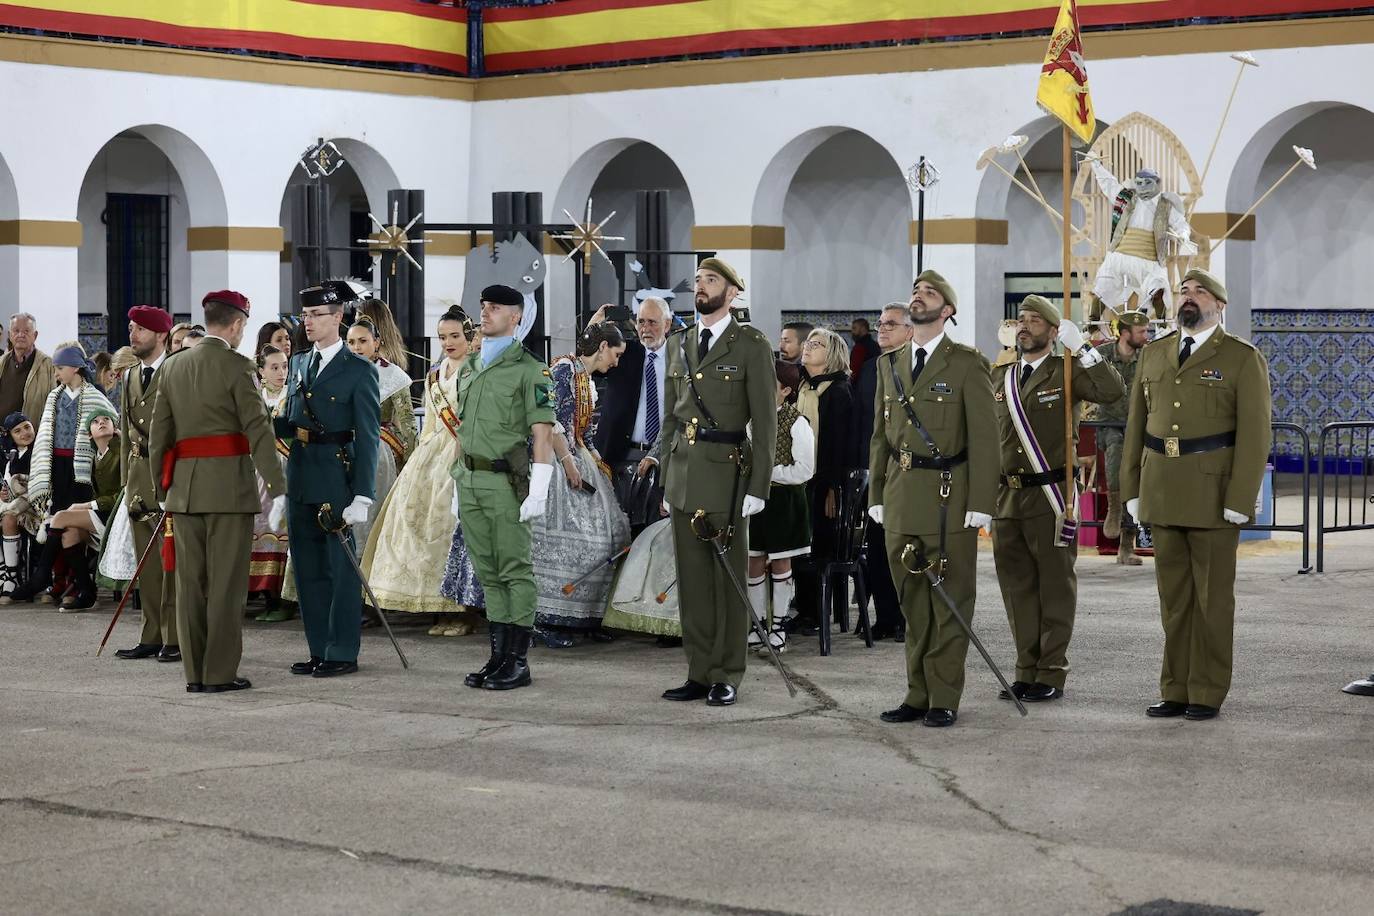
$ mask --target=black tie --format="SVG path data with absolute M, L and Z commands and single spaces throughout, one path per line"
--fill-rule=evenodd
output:
M 1188 360 L 1191 354 L 1194 342 L 1194 338 L 1190 336 L 1184 338 L 1183 346 L 1180 352 L 1179 361 L 1180 368 Z
M 1020 387 L 1024 388 L 1035 368 L 1030 364 L 1023 364 L 1020 375 Z
M 712 333 L 711 329 L 702 329 L 699 336 L 698 353 L 698 365 L 705 361 L 707 353 L 709 349 Z
M 146 392 L 149 386 L 154 370 L 152 367 L 144 366 L 141 371 L 142 390 Z
M 915 364 L 913 368 L 913 380 L 919 377 L 923 371 L 926 360 L 926 351 L 922 348 L 916 348 Z
M 306 378 L 306 384 L 307 388 L 311 387 L 315 381 L 319 368 L 321 357 L 319 350 L 315 350 L 312 354 L 308 368 Z

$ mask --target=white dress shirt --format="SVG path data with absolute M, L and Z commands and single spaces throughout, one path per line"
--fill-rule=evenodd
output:
M 1180 327 L 1180 337 L 1178 347 L 1179 352 L 1181 353 L 1185 341 L 1191 337 L 1193 341 L 1193 345 L 1189 356 L 1196 354 L 1201 347 L 1210 337 L 1220 325 L 1216 324 L 1204 331 L 1194 334 L 1189 334 Z
M 728 330 L 733 320 L 732 316 L 728 308 L 724 310 L 724 317 L 708 328 L 702 322 L 704 318 L 698 314 L 698 322 L 699 336 L 702 331 L 709 330 L 711 334 L 707 354 L 715 349 L 720 340 Z
M 942 343 L 945 337 L 945 332 L 941 333 L 924 345 L 917 344 L 913 339 L 912 343 L 911 366 L 914 374 L 916 363 L 918 350 L 925 350 L 925 362 L 928 363 L 930 359 Z
M 645 348 L 645 372 L 652 370 L 658 397 L 658 408 L 660 427 L 662 422 L 664 407 L 666 344 L 666 339 L 657 349 Z M 634 424 L 631 436 L 632 441 L 645 443 L 646 429 L 646 404 L 644 396 L 644 381 L 642 373 L 638 386 L 638 397 Z M 650 354 L 654 355 L 654 360 L 650 361 Z
M 317 345 L 313 350 L 320 355 L 320 359 L 316 374 L 317 379 L 332 358 L 340 352 L 344 345 L 344 340 L 341 338 L 328 347 L 322 348 Z M 307 372 L 308 370 L 308 360 L 307 362 Z

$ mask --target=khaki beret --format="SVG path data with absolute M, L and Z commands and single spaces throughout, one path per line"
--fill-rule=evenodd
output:
M 934 270 L 925 270 L 913 281 L 913 287 L 921 282 L 925 282 L 940 292 L 945 301 L 951 308 L 953 313 L 957 313 L 957 297 L 953 288 L 944 277 Z
M 703 260 L 698 266 L 698 270 L 707 270 L 715 273 L 722 277 L 728 284 L 734 286 L 740 291 L 744 291 L 745 285 L 733 267 L 717 257 L 710 257 Z
M 1217 277 L 1207 271 L 1197 268 L 1192 268 L 1184 276 L 1182 282 L 1195 281 L 1221 302 L 1227 302 L 1227 295 L 1225 287 Z
M 1120 314 L 1117 319 L 1119 325 L 1125 327 L 1141 327 L 1149 324 L 1149 317 L 1144 313 L 1137 310 L 1129 310 Z
M 1017 311 L 1029 311 L 1037 313 L 1052 327 L 1059 327 L 1062 317 L 1058 308 L 1042 296 L 1032 294 L 1025 297 L 1019 306 Z

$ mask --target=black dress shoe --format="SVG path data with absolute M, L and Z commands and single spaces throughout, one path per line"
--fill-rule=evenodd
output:
M 707 695 L 707 706 L 726 706 L 733 705 L 737 699 L 737 691 L 735 687 L 726 683 L 716 683 L 711 686 Z
M 1020 697 L 1026 702 L 1044 702 L 1062 698 L 1063 693 L 1061 689 L 1047 685 L 1036 683 L 1026 688 Z
M 311 676 L 317 678 L 323 678 L 354 673 L 358 671 L 357 661 L 320 661 L 316 666 Z
M 115 654 L 117 658 L 129 660 L 142 659 L 157 656 L 162 648 L 160 644 L 145 644 L 141 643 L 132 648 L 117 650 Z
M 870 635 L 874 641 L 881 641 L 891 639 L 896 628 L 888 624 L 882 623 L 874 623 L 870 629 Z M 853 634 L 857 638 L 863 638 L 862 628 L 856 627 Z
M 662 698 L 674 701 L 693 701 L 706 698 L 711 690 L 707 686 L 688 679 L 682 686 L 663 692 Z
M 204 685 L 200 683 L 186 683 L 186 691 L 189 693 L 200 693 L 205 691 Z
M 245 678 L 236 678 L 231 683 L 216 685 L 203 685 L 203 692 L 208 693 L 212 693 L 232 691 L 247 689 L 252 686 L 250 681 Z
M 921 720 L 926 716 L 928 710 L 915 708 L 903 703 L 894 709 L 882 712 L 879 717 L 883 722 L 900 723 Z
M 1028 688 L 1034 686 L 1026 682 L 1016 681 L 1011 684 L 1011 690 L 1010 694 L 1006 689 L 999 691 L 998 698 L 1004 700 L 1011 700 L 1013 695 L 1017 698 L 1024 699 Z
M 533 631 L 533 637 L 537 639 L 550 649 L 559 649 L 573 647 L 574 641 L 572 635 L 560 629 L 537 627 Z
M 957 712 L 948 709 L 938 708 L 931 708 L 926 714 L 923 720 L 923 725 L 930 727 L 945 727 L 952 726 L 957 720 Z
M 1215 707 L 1198 704 L 1188 704 L 1185 709 L 1184 714 L 1184 719 L 1195 721 L 1206 720 L 1214 718 L 1219 714 L 1219 708 Z
M 290 670 L 293 675 L 300 675 L 304 676 L 312 674 L 322 661 L 319 657 L 311 656 L 308 661 L 295 663 L 291 665 Z
M 594 642 L 607 643 L 613 642 L 617 639 L 616 635 L 602 628 L 592 629 L 588 634 L 589 638 Z
M 1184 714 L 1187 707 L 1185 703 L 1170 701 L 1162 701 L 1147 707 L 1147 715 L 1151 717 L 1176 717 Z
M 681 647 L 683 642 L 681 637 L 667 636 L 658 636 L 656 639 L 656 647 L 661 648 L 674 648 Z
M 157 655 L 157 661 L 167 663 L 174 662 L 178 662 L 182 660 L 182 656 L 179 650 L 179 646 L 173 645 L 164 645 Z

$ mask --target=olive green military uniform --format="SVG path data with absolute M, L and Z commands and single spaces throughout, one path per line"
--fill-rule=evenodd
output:
M 934 593 L 924 573 L 911 573 L 903 562 L 903 550 L 909 542 L 921 545 L 932 563 L 939 557 L 941 522 L 941 470 L 925 465 L 933 455 L 898 400 L 904 393 L 943 456 L 958 462 L 950 469 L 949 490 L 945 506 L 947 562 L 943 586 L 971 626 L 976 598 L 977 530 L 964 527 L 966 512 L 994 513 L 997 488 L 997 433 L 989 363 L 978 351 L 944 337 L 927 360 L 920 375 L 913 378 L 913 342 L 879 357 L 874 430 L 870 445 L 870 505 L 882 505 L 890 569 L 907 623 L 906 652 L 908 691 L 904 703 L 915 709 L 939 708 L 957 711 L 963 687 L 968 638 L 941 599 Z M 894 367 L 901 390 L 893 380 Z
M 516 493 L 516 485 L 527 487 L 529 464 L 526 443 L 534 425 L 555 423 L 548 368 L 515 341 L 485 366 L 477 352 L 468 357 L 462 368 L 458 384 L 459 441 L 464 455 L 452 470 L 458 483 L 463 534 L 485 594 L 488 621 L 529 629 L 534 626 L 537 591 L 532 567 L 530 523 L 518 519 L 525 492 Z M 511 471 L 489 469 L 497 461 L 511 461 Z
M 1057 546 L 1061 517 L 1048 499 L 1017 434 L 1005 388 L 1008 372 L 1015 383 L 1024 364 L 1020 361 L 993 369 L 992 378 L 1001 445 L 1001 482 L 992 536 L 998 579 L 1017 651 L 1016 681 L 1063 689 L 1068 671 L 1067 653 L 1076 611 L 1076 539 L 1066 546 Z M 1025 416 L 1049 471 L 1050 481 L 1062 494 L 1065 471 L 1065 410 L 1064 362 L 1061 355 L 1046 355 L 1019 389 Z M 1124 397 L 1125 389 L 1116 371 L 1105 359 L 1086 369 L 1076 358 L 1072 378 L 1072 401 L 1102 403 Z M 1078 406 L 1074 406 L 1074 437 L 1077 442 Z
M 160 383 L 150 429 L 149 448 L 151 468 L 164 468 L 164 456 L 184 454 L 192 440 L 239 435 L 246 437 L 249 453 L 212 457 L 176 457 L 169 487 L 160 473 L 155 479 L 156 495 L 172 516 L 174 537 L 177 625 L 187 684 L 226 685 L 235 680 L 242 651 L 242 620 L 247 594 L 253 520 L 261 508 L 254 468 L 274 497 L 285 492 L 285 481 L 267 409 L 254 384 L 255 362 L 230 348 L 224 340 L 210 335 L 194 348 L 170 356 L 158 371 Z
M 776 438 L 776 387 L 771 344 L 759 330 L 732 319 L 722 331 L 718 322 L 704 359 L 699 356 L 701 324 L 674 333 L 668 340 L 663 424 L 656 453 L 671 513 L 683 639 L 691 681 L 704 685 L 725 683 L 737 688 L 745 672 L 749 609 L 721 567 L 711 544 L 698 538 L 690 526 L 695 512 L 704 511 L 714 531 L 734 526 L 726 554 L 740 584 L 746 582 L 747 524 L 741 523 L 740 512 L 745 495 L 767 500 Z M 693 385 L 704 409 L 693 395 Z
M 161 376 L 160 365 L 144 388 L 141 364 L 126 370 L 121 396 L 120 419 L 120 461 L 136 555 L 141 556 L 151 539 L 162 535 L 154 526 L 160 514 L 154 482 L 155 474 L 149 459 L 148 447 L 151 423 Z M 139 644 L 178 646 L 175 575 L 164 570 L 160 553 L 155 547 L 154 554 L 148 557 L 137 583 L 143 623 Z
M 1108 490 L 1108 514 L 1121 514 L 1120 484 L 1121 476 L 1120 468 L 1125 425 L 1130 402 L 1129 395 L 1139 363 L 1139 350 L 1129 362 L 1121 357 L 1116 340 L 1110 340 L 1097 348 L 1097 352 L 1117 371 L 1125 387 L 1125 393 L 1115 401 L 1101 403 L 1097 410 L 1097 419 L 1121 423 L 1121 427 L 1098 427 L 1096 433 L 1098 447 L 1103 451 L 1105 460 L 1105 473 Z M 1135 520 L 1126 515 L 1121 515 L 1122 539 L 1128 550 L 1133 550 L 1136 527 Z
M 1253 518 L 1271 442 L 1271 397 L 1266 361 L 1251 343 L 1229 335 L 1218 325 L 1183 365 L 1179 364 L 1181 336 L 1174 332 L 1148 345 L 1139 353 L 1122 456 L 1122 500 L 1140 499 L 1139 520 L 1152 526 L 1157 581 L 1165 639 L 1160 691 L 1164 701 L 1221 707 L 1231 682 L 1234 610 L 1234 581 L 1240 528 L 1224 519 L 1223 508 Z

